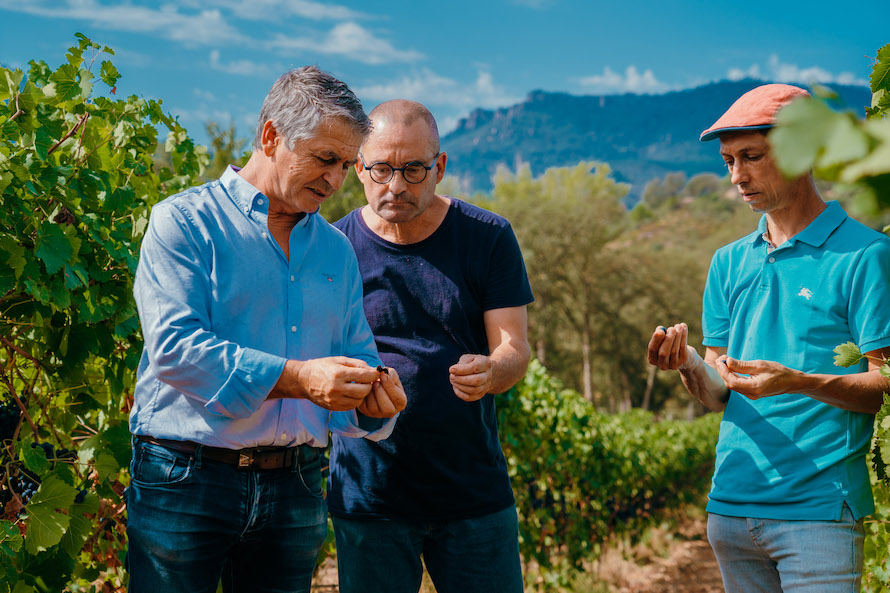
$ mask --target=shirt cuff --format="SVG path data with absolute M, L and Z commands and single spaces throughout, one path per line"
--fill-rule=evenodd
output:
M 265 400 L 279 379 L 284 369 L 287 359 L 253 349 L 244 348 L 234 370 L 220 389 L 205 405 L 206 409 L 212 413 L 233 418 L 247 418 L 257 411 Z

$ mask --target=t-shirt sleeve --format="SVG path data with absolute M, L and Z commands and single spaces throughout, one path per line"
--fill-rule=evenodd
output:
M 721 263 L 720 252 L 717 252 L 712 259 L 710 266 L 703 296 L 702 315 L 703 345 L 707 347 L 727 347 L 729 343 L 730 314 L 728 300 L 728 289 L 724 278 L 725 262 Z
M 489 310 L 526 305 L 534 301 L 534 297 L 530 286 L 526 269 L 519 245 L 511 226 L 507 224 L 496 237 L 491 252 L 485 284 L 486 288 L 483 300 L 483 310 Z
M 863 353 L 890 346 L 890 240 L 879 239 L 866 247 L 853 272 L 849 304 L 848 316 L 851 335 Z

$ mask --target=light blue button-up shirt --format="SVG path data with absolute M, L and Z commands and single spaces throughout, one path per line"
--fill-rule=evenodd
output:
M 379 365 L 377 350 L 363 311 L 362 286 L 355 255 L 347 239 L 316 213 L 302 217 L 289 236 L 290 261 L 267 229 L 268 198 L 230 167 L 220 179 L 165 199 L 153 208 L 141 249 L 134 291 L 145 343 L 138 370 L 130 426 L 132 434 L 187 441 L 234 449 L 259 446 L 327 445 L 329 430 L 341 435 L 379 440 L 389 436 L 396 418 L 381 422 L 353 412 L 330 412 L 304 399 L 266 399 L 283 371 L 287 359 L 305 360 L 330 356 L 348 356 Z

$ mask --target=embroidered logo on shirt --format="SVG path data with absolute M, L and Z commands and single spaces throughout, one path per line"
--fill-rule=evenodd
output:
M 798 294 L 798 295 L 808 300 L 812 299 L 813 294 L 811 290 L 803 286 Z

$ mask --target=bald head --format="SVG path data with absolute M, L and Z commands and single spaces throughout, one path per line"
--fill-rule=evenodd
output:
M 376 131 L 382 130 L 389 126 L 402 127 L 410 127 L 418 121 L 422 121 L 429 131 L 429 144 L 434 153 L 438 153 L 440 149 L 440 142 L 437 124 L 431 112 L 423 105 L 417 102 L 403 99 L 398 99 L 382 103 L 373 109 L 369 115 L 373 125 L 369 140 Z

